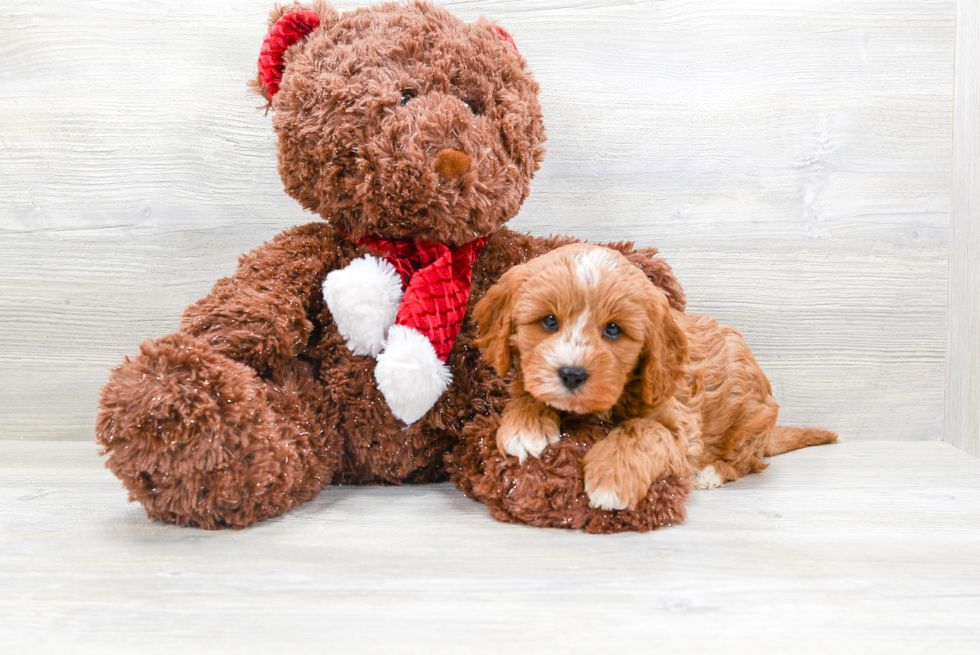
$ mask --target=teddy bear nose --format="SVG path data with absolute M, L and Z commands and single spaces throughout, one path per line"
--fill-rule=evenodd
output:
M 566 388 L 570 390 L 574 390 L 580 387 L 589 377 L 588 373 L 584 368 L 578 367 L 561 367 L 558 372 L 559 377 Z
M 434 167 L 437 173 L 443 178 L 447 180 L 456 180 L 470 170 L 472 159 L 468 154 L 454 149 L 446 148 L 438 152 L 435 160 Z

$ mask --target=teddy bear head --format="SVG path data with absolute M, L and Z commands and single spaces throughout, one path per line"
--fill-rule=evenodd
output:
M 268 100 L 278 138 L 278 168 L 287 192 L 304 206 L 329 221 L 354 240 L 369 235 L 458 246 L 492 233 L 517 213 L 543 157 L 544 132 L 536 84 L 509 34 L 484 17 L 469 25 L 447 11 L 425 1 L 385 3 L 340 14 L 323 2 L 275 8 L 259 62 L 259 78 L 253 86 Z

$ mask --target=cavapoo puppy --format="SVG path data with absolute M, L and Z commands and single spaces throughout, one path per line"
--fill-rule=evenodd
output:
M 496 438 L 498 450 L 521 459 L 538 456 L 560 437 L 560 412 L 599 413 L 615 426 L 604 439 L 595 444 L 583 459 L 585 486 L 592 506 L 608 510 L 632 508 L 646 495 L 651 482 L 666 474 L 694 478 L 696 488 L 715 487 L 766 467 L 763 458 L 801 447 L 834 442 L 838 436 L 824 429 L 776 427 L 778 408 L 769 382 L 739 332 L 710 318 L 672 310 L 664 294 L 620 254 L 610 249 L 582 243 L 565 246 L 509 270 L 474 308 L 481 332 L 477 344 L 502 377 L 517 367 L 510 388 L 511 398 L 503 412 Z

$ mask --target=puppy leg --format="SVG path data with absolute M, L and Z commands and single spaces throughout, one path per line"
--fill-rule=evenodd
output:
M 517 456 L 522 463 L 528 456 L 539 457 L 548 444 L 556 443 L 560 438 L 559 418 L 556 412 L 525 392 L 512 397 L 504 409 L 501 418 L 501 423 L 496 434 L 497 447 L 502 453 Z
M 693 480 L 695 489 L 713 489 L 721 487 L 725 482 L 731 479 L 737 479 L 737 472 L 734 478 L 726 478 L 723 472 L 730 472 L 731 467 L 721 460 L 716 460 L 714 463 L 706 465 L 695 474 Z
M 708 458 L 694 478 L 694 487 L 700 489 L 708 489 L 717 488 L 728 482 L 736 480 L 748 473 L 760 471 L 768 466 L 763 460 L 767 445 L 771 442 L 771 435 L 776 423 L 778 412 L 778 405 L 767 393 L 762 402 L 752 399 L 745 400 L 739 407 L 740 412 L 732 426 L 728 429 L 719 442 L 715 443 L 712 450 L 716 455 L 715 459 Z
M 591 506 L 608 510 L 633 508 L 645 497 L 652 482 L 666 474 L 686 477 L 692 475 L 688 457 L 689 444 L 681 431 L 672 431 L 657 421 L 650 419 L 633 419 L 610 431 L 607 437 L 593 446 L 583 459 L 585 483 Z

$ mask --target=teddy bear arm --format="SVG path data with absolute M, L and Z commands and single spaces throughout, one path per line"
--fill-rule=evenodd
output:
M 219 280 L 208 295 L 186 308 L 181 322 L 180 331 L 208 342 L 215 351 L 233 360 L 248 364 L 261 374 L 266 374 L 302 351 L 315 330 L 313 321 L 320 310 L 321 298 L 319 289 L 327 272 L 336 266 L 343 256 L 335 234 L 326 224 L 315 224 L 292 229 L 240 258 L 239 267 L 233 276 Z

